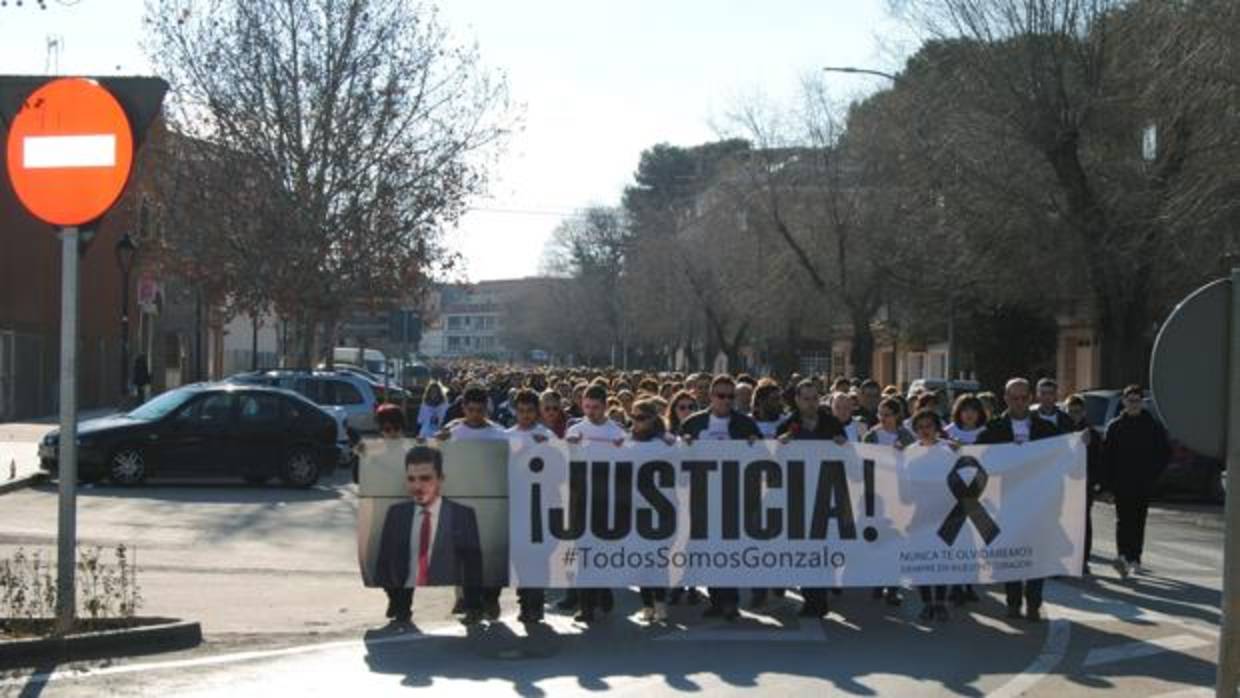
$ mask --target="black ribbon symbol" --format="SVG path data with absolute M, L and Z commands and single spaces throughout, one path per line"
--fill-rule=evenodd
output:
M 980 497 L 987 484 L 988 475 L 977 459 L 969 456 L 961 456 L 947 476 L 947 485 L 957 502 L 939 529 L 938 534 L 947 545 L 953 545 L 967 519 L 971 521 L 988 546 L 1000 533 L 999 527 L 980 502 Z M 977 471 L 971 483 L 966 484 L 958 471 L 972 467 Z

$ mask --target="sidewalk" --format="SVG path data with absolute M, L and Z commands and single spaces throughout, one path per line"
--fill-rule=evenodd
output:
M 37 451 L 39 443 L 48 432 L 58 428 L 58 416 L 49 416 L 21 422 L 0 423 L 0 491 L 17 488 L 36 482 L 42 476 Z M 117 410 L 113 407 L 80 411 L 78 415 L 79 422 L 114 414 Z

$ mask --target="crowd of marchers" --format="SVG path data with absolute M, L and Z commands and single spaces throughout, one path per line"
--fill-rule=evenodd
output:
M 1083 576 L 1088 576 L 1093 533 L 1090 512 L 1097 497 L 1109 492 L 1115 504 L 1117 557 L 1111 562 L 1122 577 L 1145 572 L 1142 561 L 1147 512 L 1155 483 L 1169 456 L 1168 437 L 1160 423 L 1145 409 L 1141 387 L 1132 384 L 1122 391 L 1122 412 L 1102 428 L 1087 423 L 1085 401 L 1077 394 L 1061 399 L 1054 379 L 1010 378 L 1000 396 L 990 392 L 947 395 L 920 389 L 903 396 L 898 387 L 865 380 L 791 374 L 786 381 L 748 375 L 659 373 L 594 370 L 513 369 L 471 363 L 442 370 L 423 389 L 420 402 L 407 417 L 398 405 L 382 405 L 376 416 L 383 437 L 435 440 L 496 439 L 519 443 L 552 441 L 624 445 L 625 441 L 776 440 L 830 440 L 838 443 L 861 442 L 901 449 L 914 444 L 955 449 L 965 445 L 1020 443 L 1079 432 L 1088 450 L 1087 505 Z M 705 603 L 704 617 L 738 620 L 742 598 L 740 589 L 711 587 L 704 595 L 696 588 L 641 588 L 641 621 L 649 623 L 666 621 L 669 605 Z M 918 587 L 921 622 L 950 620 L 949 605 L 961 606 L 980 599 L 971 585 Z M 615 606 L 613 589 L 568 589 L 554 607 L 590 624 Z M 1004 584 L 1008 619 L 1042 621 L 1042 578 Z M 499 588 L 460 588 L 454 612 L 467 624 L 499 619 Z M 826 617 L 842 588 L 800 588 L 801 618 Z M 541 623 L 547 603 L 545 589 L 517 589 L 521 623 Z M 411 621 L 413 589 L 385 588 L 389 598 L 387 617 L 397 624 Z M 755 611 L 787 593 L 785 589 L 749 589 L 748 607 Z M 904 602 L 901 588 L 871 589 L 873 601 L 899 606 Z

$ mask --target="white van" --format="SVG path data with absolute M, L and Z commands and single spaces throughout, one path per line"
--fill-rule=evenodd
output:
M 387 361 L 383 352 L 373 349 L 365 349 L 363 358 L 361 349 L 353 347 L 336 347 L 333 351 L 333 361 L 337 364 L 347 364 L 361 368 L 381 378 L 387 374 Z

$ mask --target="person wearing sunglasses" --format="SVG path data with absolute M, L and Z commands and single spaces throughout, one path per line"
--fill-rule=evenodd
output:
M 726 374 L 720 374 L 711 381 L 709 392 L 710 407 L 691 416 L 682 424 L 681 435 L 687 444 L 700 439 L 711 440 L 743 440 L 752 443 L 763 437 L 754 419 L 733 409 L 736 385 L 734 379 Z M 703 616 L 708 618 L 721 617 L 729 621 L 739 620 L 739 591 L 735 588 L 708 588 L 710 603 Z
M 1002 415 L 990 421 L 977 440 L 980 445 L 1011 443 L 1021 444 L 1045 438 L 1051 438 L 1059 434 L 1057 427 L 1049 421 L 1034 416 L 1030 409 L 1033 388 L 1027 379 L 1018 377 L 1009 380 L 1005 386 L 1004 397 L 1007 409 Z M 1022 618 L 1021 609 L 1022 599 L 1025 607 L 1024 617 L 1029 621 L 1038 622 L 1042 620 L 1041 609 L 1043 597 L 1044 579 L 1007 582 L 1005 586 L 1009 620 Z
M 668 432 L 673 435 L 681 435 L 684 422 L 697 411 L 696 399 L 690 391 L 678 387 L 673 382 L 672 387 L 676 389 L 672 394 L 668 404 L 665 416 L 665 424 Z M 678 605 L 683 597 L 688 605 L 697 605 L 702 597 L 697 588 L 676 587 L 671 590 L 668 597 L 668 604 Z

